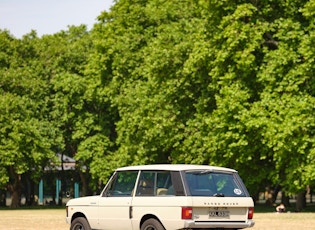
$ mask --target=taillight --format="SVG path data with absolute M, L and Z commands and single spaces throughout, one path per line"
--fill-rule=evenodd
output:
M 254 207 L 250 207 L 248 210 L 248 219 L 252 219 L 254 214 Z
M 192 207 L 182 207 L 182 219 L 192 219 Z

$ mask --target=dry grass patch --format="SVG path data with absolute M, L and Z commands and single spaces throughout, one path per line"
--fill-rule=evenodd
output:
M 65 209 L 49 209 L 37 210 L 30 209 L 32 210 L 0 210 L 0 230 L 42 230 L 69 230 L 69 225 L 65 223 L 65 218 L 66 214 Z
M 257 230 L 296 230 L 301 229 L 305 230 L 306 229 L 311 230 L 315 229 L 315 213 L 261 213 L 255 213 L 254 216 L 255 226 L 250 229 Z
M 4 229 L 8 230 L 69 230 L 69 225 L 65 221 L 65 209 L 44 209 L 42 210 L 0 210 L 0 230 Z M 254 216 L 254 220 L 256 223 L 254 227 L 249 229 L 256 230 L 291 230 L 304 229 L 311 230 L 315 229 L 315 213 L 286 213 L 282 214 L 270 213 L 256 213 Z

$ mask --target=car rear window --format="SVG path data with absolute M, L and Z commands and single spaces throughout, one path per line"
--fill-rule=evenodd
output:
M 238 175 L 239 174 L 233 173 L 207 171 L 189 171 L 185 173 L 187 184 L 189 188 L 190 194 L 193 196 L 207 196 L 228 197 L 245 197 L 249 195 L 246 189 Z

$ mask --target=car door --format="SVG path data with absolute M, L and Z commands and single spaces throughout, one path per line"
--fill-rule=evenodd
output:
M 132 197 L 138 173 L 138 171 L 120 171 L 116 172 L 109 182 L 107 186 L 100 199 L 99 206 L 99 223 L 100 229 L 109 230 L 115 230 L 132 229 L 131 224 L 131 213 Z

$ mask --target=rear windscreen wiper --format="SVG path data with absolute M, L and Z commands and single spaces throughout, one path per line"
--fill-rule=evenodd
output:
M 217 197 L 224 197 L 226 196 L 222 193 L 216 193 L 212 196 Z

